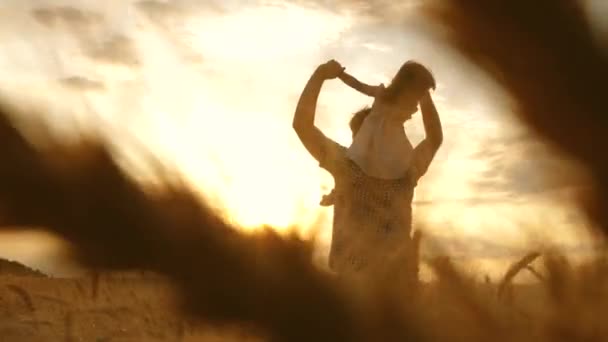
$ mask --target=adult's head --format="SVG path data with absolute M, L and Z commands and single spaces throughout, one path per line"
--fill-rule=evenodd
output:
M 384 95 L 384 100 L 394 108 L 399 121 L 407 121 L 417 111 L 419 102 L 423 95 L 430 90 L 436 88 L 436 82 L 431 72 L 423 65 L 413 60 L 409 60 L 403 64 L 386 89 Z

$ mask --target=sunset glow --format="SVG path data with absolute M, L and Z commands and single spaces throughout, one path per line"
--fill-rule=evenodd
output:
M 290 126 L 298 96 L 315 66 L 334 57 L 356 76 L 369 83 L 387 82 L 406 59 L 416 59 L 428 65 L 440 82 L 434 97 L 444 125 L 445 141 L 431 168 L 418 187 L 414 205 L 416 223 L 424 224 L 430 233 L 447 237 L 495 239 L 511 246 L 524 247 L 529 236 L 548 235 L 548 241 L 577 244 L 585 239 L 574 228 L 578 223 L 564 219 L 565 208 L 555 202 L 544 200 L 542 192 L 551 188 L 531 163 L 527 145 L 513 136 L 527 136 L 525 130 L 513 122 L 508 101 L 492 83 L 441 46 L 421 30 L 408 30 L 407 25 L 374 21 L 360 11 L 300 5 L 279 1 L 262 1 L 248 5 L 210 9 L 196 2 L 185 1 L 183 6 L 170 11 L 171 5 L 148 8 L 126 0 L 123 6 L 103 6 L 96 2 L 68 0 L 64 3 L 84 11 L 101 13 L 105 20 L 78 21 L 57 15 L 54 25 L 49 25 L 31 13 L 42 4 L 31 1 L 6 3 L 1 9 L 13 13 L 10 26 L 0 24 L 0 31 L 6 39 L 0 54 L 0 67 L 7 75 L 0 88 L 9 95 L 16 92 L 14 85 L 40 90 L 27 96 L 51 109 L 50 121 L 74 130 L 68 118 L 76 117 L 91 128 L 105 128 L 121 152 L 127 154 L 134 149 L 128 139 L 137 139 L 170 166 L 176 168 L 234 223 L 248 231 L 268 224 L 281 232 L 294 225 L 304 234 L 320 221 L 323 249 L 328 245 L 332 210 L 318 206 L 321 196 L 332 188 L 334 182 L 305 151 Z M 350 145 L 349 115 L 372 101 L 334 80 L 325 85 L 319 101 L 317 124 L 328 136 L 343 144 Z M 405 126 L 414 143 L 424 137 L 419 113 Z M 547 234 L 547 217 L 561 234 Z M 47 37 L 28 44 L 27 37 Z M 537 216 L 542 215 L 545 226 L 539 226 Z M 130 138 L 120 140 L 124 133 Z

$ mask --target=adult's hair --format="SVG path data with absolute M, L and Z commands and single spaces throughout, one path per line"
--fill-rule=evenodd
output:
M 411 87 L 421 87 L 424 89 L 436 89 L 436 82 L 431 72 L 423 65 L 413 60 L 409 60 L 403 64 L 386 89 L 385 96 L 390 101 L 396 101 L 402 93 Z

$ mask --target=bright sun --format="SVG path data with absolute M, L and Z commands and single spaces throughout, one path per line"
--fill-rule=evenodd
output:
M 294 226 L 305 228 L 314 222 L 319 214 L 318 200 L 322 190 L 320 185 L 328 180 L 310 164 L 311 160 L 294 138 L 290 123 L 294 102 L 286 98 L 283 85 L 290 79 L 273 82 L 270 77 L 277 79 L 285 76 L 275 70 L 271 75 L 252 75 L 262 69 L 272 69 L 268 62 L 302 59 L 304 54 L 319 50 L 327 41 L 337 38 L 350 24 L 349 19 L 326 12 L 288 5 L 247 8 L 226 15 L 201 18 L 188 24 L 188 29 L 192 34 L 190 44 L 205 57 L 205 65 L 217 72 L 216 78 L 207 77 L 195 86 L 198 90 L 196 103 L 183 126 L 176 127 L 167 122 L 163 127 L 164 141 L 169 153 L 188 175 L 207 192 L 211 190 L 214 197 L 230 220 L 247 229 L 268 225 L 281 230 Z M 261 78 L 253 83 L 259 87 L 263 83 L 264 89 L 260 92 L 241 81 L 244 77 Z M 274 94 L 283 94 L 279 99 Z

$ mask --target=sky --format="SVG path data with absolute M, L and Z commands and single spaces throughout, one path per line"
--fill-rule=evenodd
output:
M 319 228 L 319 254 L 326 255 L 331 234 L 331 209 L 318 206 L 321 196 L 331 190 L 333 179 L 308 155 L 290 126 L 298 96 L 316 66 L 332 58 L 340 62 L 350 74 L 369 84 L 388 83 L 403 62 L 412 58 L 432 69 L 438 84 L 433 96 L 443 124 L 444 142 L 429 171 L 419 183 L 413 204 L 415 225 L 423 228 L 431 240 L 439 242 L 448 253 L 471 262 L 472 267 L 483 273 L 500 274 L 510 259 L 525 255 L 532 241 L 556 244 L 578 253 L 589 249 L 590 239 L 583 230 L 587 222 L 567 203 L 578 183 L 567 175 L 578 166 L 559 157 L 513 118 L 510 99 L 495 84 L 447 47 L 432 24 L 418 13 L 420 1 L 285 1 L 232 1 L 32 0 L 3 0 L 0 4 L 0 72 L 1 96 L 45 110 L 42 119 L 67 139 L 82 130 L 101 132 L 110 138 L 115 153 L 133 174 L 145 180 L 146 172 L 139 153 L 144 147 L 176 170 L 231 220 L 249 231 L 268 224 L 283 232 L 294 225 L 305 236 Z M 372 101 L 335 80 L 325 83 L 319 101 L 316 124 L 327 135 L 345 146 L 351 142 L 348 121 L 352 113 Z M 47 235 L 32 232 L 0 236 L 1 255 L 58 274 L 69 273 L 70 263 L 60 258 L 61 241 Z M 414 144 L 424 137 L 419 113 L 405 127 Z M 601 30 L 608 28 L 597 13 L 606 13 L 606 6 L 590 1 L 594 21 Z

